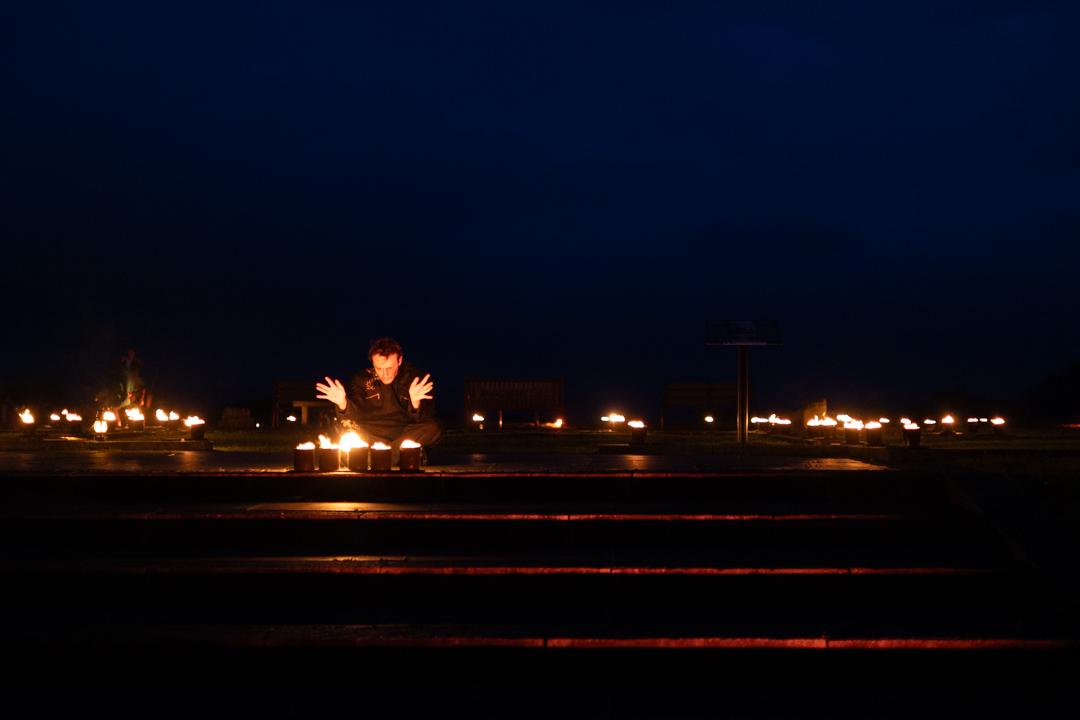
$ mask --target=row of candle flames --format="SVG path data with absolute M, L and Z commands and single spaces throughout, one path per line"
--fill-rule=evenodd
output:
M 118 426 L 118 416 L 114 410 L 101 410 L 93 423 L 93 431 L 96 436 L 101 437 L 105 436 L 111 428 Z M 59 413 L 51 413 L 48 420 L 55 425 L 63 422 L 63 426 L 73 431 L 81 430 L 83 419 L 81 415 L 64 409 Z M 128 408 L 123 411 L 129 427 L 140 429 L 145 428 L 146 417 L 140 408 Z M 180 416 L 174 411 L 166 411 L 160 408 L 155 411 L 155 419 L 162 425 L 176 427 L 181 423 Z M 205 425 L 205 420 L 197 416 L 188 416 L 182 422 L 191 432 L 193 436 L 201 433 Z M 24 428 L 30 429 L 36 425 L 36 418 L 27 407 L 18 414 Z
M 330 472 L 343 469 L 360 472 L 373 471 L 388 471 L 392 469 L 392 446 L 379 441 L 369 445 L 356 432 L 350 431 L 343 434 L 336 444 L 327 435 L 319 435 L 318 447 L 314 442 L 305 442 L 297 445 L 294 452 L 294 470 L 302 472 Z M 404 439 L 399 446 L 399 469 L 408 472 L 419 471 L 422 445 L 410 439 Z

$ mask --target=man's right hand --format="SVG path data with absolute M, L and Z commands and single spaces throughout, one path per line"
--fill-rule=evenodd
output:
M 339 380 L 325 377 L 326 384 L 320 383 L 316 383 L 317 399 L 327 400 L 333 403 L 342 411 L 346 410 L 347 402 L 347 398 L 346 391 L 343 385 Z

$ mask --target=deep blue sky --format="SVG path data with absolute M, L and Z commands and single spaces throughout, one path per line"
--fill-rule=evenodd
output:
M 900 404 L 939 389 L 965 386 L 978 395 L 1006 399 L 1078 357 L 1076 272 L 1080 237 L 1080 4 L 1065 2 L 620 3 L 365 3 L 308 1 L 238 3 L 7 3 L 1 12 L 0 227 L 6 245 L 0 277 L 14 301 L 0 379 L 23 394 L 26 383 L 76 394 L 131 344 L 145 356 L 147 376 L 163 393 L 190 404 L 255 403 L 274 379 L 345 375 L 363 364 L 368 339 L 389 332 L 405 343 L 410 357 L 435 373 L 444 407 L 457 411 L 462 375 L 565 375 L 572 412 L 584 420 L 609 402 L 654 416 L 664 381 L 732 379 L 735 352 L 704 349 L 705 319 L 778 319 L 786 345 L 754 354 L 756 391 L 764 404 L 790 405 L 815 396 Z

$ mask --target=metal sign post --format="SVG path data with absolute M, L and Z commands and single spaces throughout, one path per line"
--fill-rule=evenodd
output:
M 745 447 L 748 443 L 749 417 L 749 386 L 748 347 L 753 346 L 777 346 L 781 344 L 778 328 L 775 322 L 767 321 L 710 321 L 707 326 L 706 341 L 707 346 L 736 346 L 738 351 L 736 427 L 738 444 Z

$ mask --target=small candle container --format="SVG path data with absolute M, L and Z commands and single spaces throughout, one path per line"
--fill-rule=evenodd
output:
M 294 470 L 297 472 L 314 472 L 316 465 L 316 451 L 314 447 L 309 448 L 296 448 L 294 451 Z
M 83 424 L 81 418 L 76 420 L 72 420 L 70 415 L 65 421 L 65 432 L 70 435 L 77 436 L 81 436 L 84 434 L 83 429 Z
M 392 468 L 392 449 L 385 445 L 383 446 L 372 446 L 369 451 L 370 472 L 390 472 Z
M 845 445 L 856 445 L 860 444 L 860 434 L 861 430 L 858 428 L 844 428 L 843 435 Z
M 317 451 L 318 472 L 332 472 L 340 469 L 340 450 L 336 447 L 324 448 L 320 447 Z
M 868 446 L 879 447 L 884 446 L 883 432 L 882 428 L 879 424 L 877 427 L 873 427 L 867 426 L 864 430 L 865 439 Z
M 631 431 L 630 436 L 630 445 L 637 447 L 644 447 L 646 443 L 647 432 L 647 428 L 642 421 L 630 421 L 629 426 Z
M 921 441 L 922 427 L 905 427 L 902 432 L 905 443 L 908 447 L 920 447 Z
M 367 472 L 369 468 L 369 447 L 353 447 L 347 451 L 347 459 L 346 463 L 349 470 L 355 472 Z
M 128 426 L 129 430 L 137 432 L 142 432 L 145 430 L 146 422 L 145 418 L 138 420 L 128 420 Z M 194 426 L 192 429 L 194 430 Z
M 421 455 L 422 447 L 403 447 L 399 450 L 399 469 L 403 472 L 419 472 L 420 468 Z
M 198 424 L 190 426 L 190 439 L 194 441 L 200 441 L 204 439 L 206 426 L 203 424 Z

